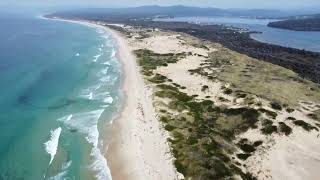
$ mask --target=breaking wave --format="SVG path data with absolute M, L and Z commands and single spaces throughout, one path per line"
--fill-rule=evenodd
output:
M 60 126 L 59 128 L 55 129 L 56 130 L 51 131 L 51 135 L 50 140 L 45 143 L 44 142 L 45 148 L 48 154 L 50 154 L 51 158 L 50 159 L 49 165 L 51 164 L 56 154 L 58 148 L 60 135 L 62 130 Z

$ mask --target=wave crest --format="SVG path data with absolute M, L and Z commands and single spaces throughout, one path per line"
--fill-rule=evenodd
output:
M 51 158 L 50 159 L 49 165 L 51 164 L 56 154 L 58 148 L 60 135 L 62 130 L 60 126 L 59 128 L 55 129 L 56 130 L 51 131 L 51 135 L 50 140 L 45 143 L 44 142 L 45 148 L 48 154 L 50 154 Z

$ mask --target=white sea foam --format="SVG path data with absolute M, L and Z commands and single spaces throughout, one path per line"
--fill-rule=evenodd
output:
M 73 116 L 72 114 L 67 117 L 67 121 L 71 120 Z
M 106 34 L 102 36 L 102 37 L 106 39 L 110 39 L 110 36 Z
M 89 88 L 85 90 L 84 90 L 80 96 L 82 98 L 91 100 L 95 100 L 105 102 L 105 99 L 109 99 L 109 102 L 111 97 L 109 92 L 105 91 L 101 92 L 97 91 L 98 89 Z M 68 118 L 66 117 L 64 117 L 59 119 L 61 121 L 67 121 Z M 72 119 L 72 114 L 71 117 Z M 109 103 L 108 101 L 107 103 Z M 92 90 L 94 91 L 91 91 Z M 111 102 L 112 104 L 112 101 Z
M 73 115 L 71 114 L 67 116 L 65 116 L 63 117 L 58 119 L 58 121 L 67 122 L 65 121 L 70 121 L 72 119 Z
M 94 89 L 97 90 L 102 87 L 102 84 L 97 84 L 99 85 L 96 85 Z
M 102 55 L 103 54 L 99 54 L 95 56 L 94 57 L 93 62 L 97 62 L 98 60 Z
M 113 48 L 111 55 L 111 58 L 114 58 L 116 54 L 116 52 Z
M 105 67 L 107 68 L 105 68 L 100 72 L 104 75 L 106 75 L 108 73 L 109 67 Z
M 75 114 L 71 120 L 69 121 L 65 121 L 65 123 L 69 128 L 76 129 L 81 133 L 85 135 L 86 136 L 86 140 L 93 145 L 93 147 L 90 155 L 93 157 L 91 167 L 94 172 L 96 172 L 96 178 L 99 180 L 111 180 L 111 174 L 107 164 L 106 160 L 98 147 L 99 139 L 99 133 L 97 125 L 98 125 L 98 121 L 104 110 L 100 109 L 101 110 L 92 111 L 83 113 Z
M 44 142 L 45 148 L 48 154 L 50 154 L 51 158 L 49 164 L 49 166 L 52 162 L 56 154 L 58 147 L 60 135 L 62 130 L 60 126 L 59 128 L 55 129 L 56 130 L 51 131 L 51 135 L 50 140 L 45 143 Z
M 95 147 L 94 147 L 91 152 L 91 156 L 94 157 L 93 161 L 91 165 L 92 170 L 96 172 L 96 178 L 99 180 L 112 180 L 111 173 L 106 160 L 104 156 L 102 154 L 99 148 Z
M 95 96 L 96 99 L 103 99 L 111 95 L 110 94 L 109 92 L 99 92 L 101 93 L 97 93 Z
M 102 52 L 102 48 L 98 48 L 100 52 L 101 50 Z
M 113 103 L 113 99 L 110 95 L 109 97 L 106 97 L 103 101 L 104 103 L 111 104 Z
M 111 80 L 111 76 L 105 76 L 99 79 L 100 81 L 105 83 L 110 81 Z
M 75 56 L 78 56 L 76 57 L 80 56 L 80 53 L 76 53 Z
M 98 84 L 94 85 L 89 87 L 83 91 L 84 94 L 88 94 L 88 93 L 96 91 L 104 85 L 101 83 Z
M 89 95 L 89 100 L 92 100 L 93 98 L 93 93 L 91 91 Z
M 97 29 L 97 32 L 101 34 L 104 34 L 102 33 L 106 32 L 101 29 Z
M 68 128 L 77 130 L 81 133 L 85 135 L 88 142 L 90 143 L 95 147 L 97 147 L 98 143 L 99 135 L 97 124 L 98 126 L 98 121 L 104 110 L 103 109 L 99 109 L 101 110 L 98 110 L 87 112 L 75 114 L 73 116 L 69 121 L 64 121 L 64 122 Z M 66 118 L 62 118 L 60 119 L 64 119 Z
M 61 172 L 54 176 L 49 178 L 48 180 L 63 180 L 67 179 L 65 177 L 67 173 L 67 169 L 71 166 L 72 161 L 70 161 L 68 162 L 63 164 L 61 171 Z
M 107 65 L 111 65 L 109 61 L 105 62 L 101 64 Z
M 118 77 L 116 76 L 112 77 L 107 75 L 99 79 L 99 81 L 104 83 L 112 85 L 113 84 L 117 81 Z
M 48 178 L 48 180 L 65 180 L 65 177 L 67 173 L 66 171 L 63 171 L 58 174 L 52 177 Z

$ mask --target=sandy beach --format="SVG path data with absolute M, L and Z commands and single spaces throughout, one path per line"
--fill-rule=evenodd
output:
M 125 97 L 123 109 L 119 118 L 114 121 L 113 134 L 112 142 L 110 144 L 107 153 L 107 158 L 112 174 L 113 179 L 118 180 L 123 180 L 127 179 L 136 180 L 150 179 L 157 180 L 163 180 L 178 179 L 178 175 L 172 162 L 172 157 L 169 146 L 166 139 L 168 135 L 166 133 L 162 128 L 155 114 L 152 99 L 152 93 L 149 88 L 145 85 L 136 62 L 136 58 L 131 54 L 131 49 L 122 35 L 115 31 L 108 29 L 107 30 L 111 32 L 117 43 L 118 47 L 117 56 L 122 65 L 123 73 L 123 77 L 122 90 Z

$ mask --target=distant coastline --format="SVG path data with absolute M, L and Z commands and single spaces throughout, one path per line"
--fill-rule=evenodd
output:
M 320 18 L 304 18 L 300 19 L 288 19 L 288 20 L 272 22 L 267 25 L 270 27 L 284 29 L 296 31 L 320 31 Z

